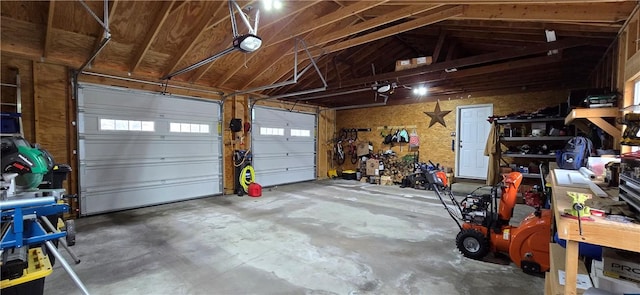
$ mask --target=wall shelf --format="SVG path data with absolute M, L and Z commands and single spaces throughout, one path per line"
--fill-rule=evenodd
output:
M 573 109 L 565 119 L 565 125 L 573 124 L 584 132 L 589 133 L 590 129 L 583 120 L 587 120 L 601 129 L 614 138 L 614 142 L 620 142 L 622 133 L 621 129 L 606 121 L 604 118 L 615 118 L 620 116 L 620 109 L 615 107 L 607 107 L 605 108 L 579 108 Z
M 503 156 L 502 157 L 519 158 L 523 158 L 542 159 L 556 159 L 556 156 L 554 155 L 527 154 L 513 153 L 505 153 L 501 155 Z
M 537 137 L 501 137 L 500 141 L 504 142 L 531 141 L 559 141 L 557 140 L 563 141 L 567 141 L 573 137 L 571 136 L 539 136 Z

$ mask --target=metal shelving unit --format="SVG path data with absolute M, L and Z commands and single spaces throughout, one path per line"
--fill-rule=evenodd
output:
M 549 162 L 555 161 L 556 157 L 554 152 L 555 148 L 563 146 L 565 142 L 572 138 L 572 136 L 566 135 L 559 135 L 547 136 L 552 127 L 557 128 L 564 127 L 564 117 L 547 117 L 543 118 L 533 117 L 532 118 L 514 119 L 501 119 L 494 121 L 498 130 L 512 130 L 510 134 L 516 136 L 504 136 L 508 133 L 498 135 L 497 144 L 501 146 L 513 147 L 527 144 L 533 147 L 547 145 L 549 150 L 535 151 L 531 153 L 507 152 L 501 151 L 499 155 L 499 161 L 502 163 L 526 162 L 527 159 L 534 161 L 541 162 L 547 166 Z M 543 136 L 531 136 L 532 126 L 537 124 L 544 125 L 545 129 Z M 523 173 L 523 178 L 530 178 L 541 179 L 541 173 Z M 526 133 L 521 131 L 524 126 Z

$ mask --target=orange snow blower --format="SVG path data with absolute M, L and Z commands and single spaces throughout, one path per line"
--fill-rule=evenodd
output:
M 491 194 L 475 195 L 471 194 L 458 202 L 447 185 L 446 174 L 442 171 L 430 171 L 427 175 L 428 180 L 447 211 L 461 229 L 456 238 L 456 246 L 465 257 L 478 260 L 484 260 L 488 253 L 501 254 L 507 254 L 512 262 L 522 269 L 525 273 L 536 274 L 549 270 L 549 246 L 551 230 L 552 214 L 550 210 L 538 208 L 532 213 L 522 220 L 519 226 L 510 226 L 510 222 L 516 202 L 517 192 L 523 177 L 520 172 L 513 172 L 503 175 L 503 180 L 491 188 Z M 447 205 L 442 195 L 448 195 L 452 204 Z M 500 188 L 502 194 L 497 194 Z

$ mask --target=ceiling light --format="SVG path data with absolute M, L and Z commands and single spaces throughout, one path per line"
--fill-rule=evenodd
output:
M 376 91 L 379 93 L 383 93 L 387 92 L 391 90 L 391 86 L 390 84 L 387 84 L 383 85 L 377 88 Z
M 423 96 L 427 94 L 427 89 L 426 87 L 422 85 L 412 89 L 413 94 L 416 95 Z
M 554 42 L 557 40 L 556 33 L 554 30 L 545 30 L 545 36 L 548 43 L 553 42 Z M 557 54 L 558 52 L 557 48 L 552 50 L 548 51 L 548 55 Z
M 247 34 L 236 37 L 233 42 L 233 46 L 239 49 L 244 52 L 250 53 L 260 48 L 262 41 L 258 36 L 251 34 Z
M 282 8 L 282 2 L 279 0 L 263 0 L 263 6 L 266 11 L 271 11 L 269 10 L 274 9 L 278 10 Z

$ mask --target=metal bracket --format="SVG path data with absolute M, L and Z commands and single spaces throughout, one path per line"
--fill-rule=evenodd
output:
M 317 65 L 317 61 L 325 55 L 324 50 L 315 60 L 312 56 L 304 40 L 297 38 L 294 47 L 294 75 L 293 79 L 277 83 L 234 92 L 227 95 L 229 96 L 254 92 L 274 88 L 290 85 L 298 82 L 298 78 L 307 72 L 312 67 L 314 67 L 323 83 L 323 87 L 310 90 L 305 90 L 298 92 L 258 99 L 258 100 L 267 99 L 273 99 L 317 92 L 325 90 L 328 86 L 325 79 L 322 74 Z M 298 44 L 302 44 L 304 50 L 311 63 L 299 72 L 298 71 Z
M 252 27 L 247 17 L 235 0 L 229 0 L 228 3 L 230 16 L 232 27 L 233 40 L 241 36 L 238 32 L 234 8 L 235 6 L 235 9 L 248 29 L 248 33 L 253 35 L 257 34 L 257 31 L 259 19 L 259 10 L 256 10 L 256 14 L 254 24 Z M 184 68 L 168 74 L 161 78 L 161 80 L 167 80 L 179 75 L 193 70 L 211 62 L 234 51 L 238 50 L 238 47 L 232 46 L 224 50 Z

